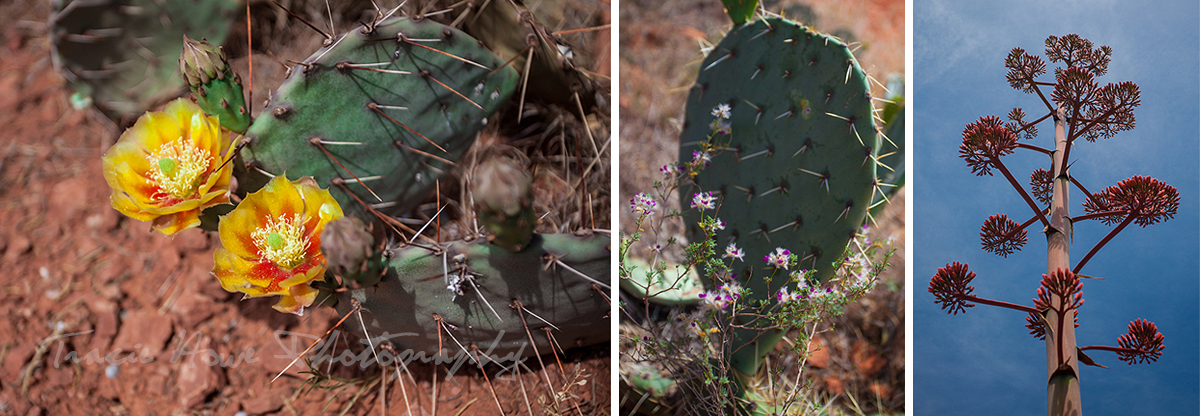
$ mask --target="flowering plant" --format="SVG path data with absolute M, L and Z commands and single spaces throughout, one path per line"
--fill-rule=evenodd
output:
M 215 265 L 212 272 L 220 281 L 225 291 L 245 293 L 245 297 L 282 296 L 274 307 L 278 311 L 303 315 L 303 309 L 314 302 L 318 290 L 310 286 L 310 281 L 324 281 L 325 260 L 320 250 L 320 235 L 327 223 L 344 216 L 341 207 L 332 197 L 328 190 L 320 189 L 311 178 L 305 177 L 291 183 L 282 175 L 273 179 L 260 190 L 247 196 L 233 211 L 222 217 L 218 228 L 222 246 L 214 252 Z
M 216 116 L 208 116 L 195 104 L 186 99 L 178 99 L 169 103 L 162 112 L 148 112 L 121 135 L 117 142 L 102 157 L 103 174 L 113 192 L 110 198 L 113 208 L 125 215 L 141 221 L 149 221 L 154 229 L 169 237 L 182 230 L 200 225 L 199 214 L 205 209 L 222 204 L 228 204 L 231 184 L 232 165 L 225 162 L 232 156 L 234 145 L 231 134 L 222 130 Z

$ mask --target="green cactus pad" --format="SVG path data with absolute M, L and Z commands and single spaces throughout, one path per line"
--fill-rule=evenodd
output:
M 836 261 L 861 224 L 873 190 L 876 168 L 873 158 L 880 146 L 874 123 L 866 76 L 842 42 L 782 19 L 766 19 L 733 30 L 702 63 L 700 75 L 689 97 L 685 128 L 681 136 L 681 158 L 688 161 L 712 132 L 713 109 L 722 103 L 731 107 L 731 135 L 715 135 L 711 164 L 696 177 L 697 191 L 711 191 L 721 199 L 715 215 L 728 223 L 727 229 L 717 232 L 718 243 L 722 248 L 732 240 L 747 253 L 746 261 L 734 261 L 734 272 L 746 268 L 756 276 L 774 271 L 761 259 L 779 246 L 801 257 L 800 268 L 817 269 L 816 280 L 826 281 L 834 272 L 830 264 Z M 698 226 L 700 211 L 692 210 L 686 215 L 690 237 L 702 236 Z M 692 191 L 681 194 L 684 207 L 691 206 Z M 780 281 L 771 288 L 778 291 Z
M 550 353 L 550 345 L 543 328 L 553 325 L 552 335 L 562 348 L 608 342 L 610 302 L 603 296 L 607 289 L 594 290 L 592 282 L 558 264 L 547 265 L 553 257 L 593 279 L 609 284 L 610 240 L 607 235 L 578 236 L 555 234 L 536 234 L 528 248 L 516 254 L 489 244 L 482 239 L 446 243 L 439 246 L 440 252 L 413 245 L 384 254 L 390 270 L 375 286 L 338 293 L 337 309 L 342 315 L 353 310 L 352 297 L 360 302 L 368 333 L 375 338 L 389 333 L 398 348 L 433 354 L 439 347 L 439 326 L 433 317 L 434 312 L 452 327 L 451 335 L 464 346 L 473 343 L 492 356 L 529 356 L 534 354 L 520 314 L 509 306 L 515 298 L 525 307 L 524 319 L 540 353 Z M 442 329 L 442 351 L 454 355 L 463 351 Z M 459 279 L 472 276 L 474 284 Z
M 78 0 L 55 0 L 50 18 L 52 55 L 56 67 L 80 97 L 89 98 L 102 113 L 118 123 L 131 120 L 158 103 L 177 96 L 184 86 L 176 65 L 185 34 L 194 38 L 206 38 L 215 44 L 223 42 L 229 30 L 231 20 L 236 13 L 238 2 L 230 0 L 164 1 L 138 0 L 87 1 Z
M 727 222 L 726 228 L 715 233 L 719 251 L 733 241 L 746 253 L 743 261 L 733 260 L 732 271 L 740 284 L 750 289 L 755 299 L 771 300 L 788 280 L 788 272 L 798 269 L 816 270 L 811 285 L 822 283 L 834 275 L 833 263 L 841 257 L 851 238 L 859 231 L 874 192 L 877 154 L 880 144 L 874 121 L 868 79 L 846 46 L 838 39 L 814 32 L 794 22 L 771 17 L 733 28 L 701 64 L 697 80 L 689 96 L 685 125 L 681 138 L 681 160 L 693 160 L 693 152 L 704 150 L 699 144 L 711 142 L 711 164 L 695 178 L 695 186 L 681 191 L 682 206 L 689 208 L 694 192 L 711 192 L 720 199 L 717 209 L 704 212 Z M 772 330 L 767 334 L 748 329 L 741 339 L 757 339 L 757 348 L 742 348 L 732 357 L 734 368 L 751 375 L 758 361 L 778 340 L 784 331 Z M 762 260 L 780 247 L 799 257 L 799 265 L 789 271 L 777 270 Z M 694 241 L 705 236 L 699 226 L 701 211 L 692 208 L 685 216 L 689 238 Z M 726 126 L 714 125 L 718 105 L 729 106 L 731 117 L 727 120 L 731 134 L 710 135 Z M 705 276 L 707 286 L 712 287 L 711 276 Z
M 754 14 L 757 10 L 758 0 L 721 0 L 735 27 L 741 25 L 753 18 Z
M 264 171 L 272 175 L 286 174 L 290 177 L 311 176 L 330 191 L 347 212 L 362 216 L 366 211 L 357 199 L 391 215 L 410 210 L 426 196 L 449 161 L 457 160 L 473 143 L 476 133 L 489 121 L 488 117 L 510 96 L 517 82 L 516 71 L 463 32 L 426 19 L 392 18 L 378 24 L 370 34 L 358 29 L 337 37 L 334 42 L 291 69 L 291 74 L 273 94 L 268 106 L 247 131 L 249 142 L 242 156 L 253 168 L 239 174 L 241 190 L 254 190 L 267 180 Z

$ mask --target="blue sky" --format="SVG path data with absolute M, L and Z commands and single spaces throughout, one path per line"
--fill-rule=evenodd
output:
M 1005 213 L 1022 223 L 1032 212 L 1002 176 L 975 177 L 957 152 L 963 126 L 985 115 L 1005 116 L 1012 107 L 1024 107 L 1032 120 L 1044 114 L 1039 98 L 1011 89 L 1005 80 L 1004 56 L 1015 46 L 1043 57 L 1045 37 L 1075 33 L 1114 50 L 1108 74 L 1098 79 L 1101 84 L 1131 80 L 1140 86 L 1142 104 L 1136 111 L 1137 127 L 1104 141 L 1082 142 L 1072 150 L 1073 175 L 1094 193 L 1134 175 L 1149 175 L 1176 187 L 1182 198 L 1176 218 L 1145 228 L 1130 226 L 1115 238 L 1081 271 L 1107 280 L 1085 280 L 1077 334 L 1080 345 L 1115 345 L 1130 321 L 1141 317 L 1155 322 L 1165 337 L 1166 350 L 1157 364 L 1128 366 L 1111 353 L 1092 351 L 1090 357 L 1111 368 L 1081 367 L 1083 410 L 1088 414 L 1200 414 L 1200 260 L 1200 178 L 1197 118 L 1200 113 L 1200 4 L 1195 0 L 1175 0 L 1147 3 L 1111 0 L 1040 2 L 1031 1 L 975 2 L 952 0 L 914 0 L 913 141 L 914 154 L 913 289 L 914 303 L 913 415 L 1034 415 L 1046 412 L 1045 345 L 1028 335 L 1021 312 L 980 305 L 954 316 L 944 313 L 925 289 L 937 268 L 953 261 L 967 262 L 977 275 L 973 283 L 977 296 L 1030 305 L 1045 267 L 1046 242 L 1039 225 L 1032 227 L 1024 250 L 1005 259 L 980 250 L 979 227 L 990 214 Z M 1076 262 L 1111 229 L 1096 221 L 1077 222 L 1071 260 Z M 1022 150 L 1004 159 L 1016 178 L 1027 185 L 1029 172 L 1046 164 L 1046 156 Z M 1052 147 L 1053 124 L 1042 123 L 1036 145 Z M 1071 194 L 1071 214 L 1082 214 L 1082 192 Z

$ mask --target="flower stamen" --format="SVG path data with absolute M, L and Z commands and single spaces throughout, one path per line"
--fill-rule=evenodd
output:
M 305 234 L 304 226 L 298 215 L 287 216 L 281 215 L 252 233 L 252 237 L 262 257 L 279 265 L 290 269 L 304 263 L 305 255 L 310 243 L 309 239 Z
M 158 185 L 161 190 L 172 197 L 184 199 L 196 193 L 198 185 L 198 179 L 209 170 L 213 159 L 207 150 L 195 146 L 190 142 L 181 138 L 164 144 L 155 152 L 147 156 L 148 161 L 159 168 L 147 171 L 151 180 Z

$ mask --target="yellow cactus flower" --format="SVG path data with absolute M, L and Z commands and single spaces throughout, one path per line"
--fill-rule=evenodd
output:
M 113 192 L 110 198 L 111 206 L 123 214 L 141 221 L 150 221 L 153 228 L 168 236 L 200 224 L 199 213 L 210 206 L 228 203 L 231 185 L 232 163 L 225 163 L 235 145 L 230 134 L 221 130 L 217 117 L 206 115 L 197 105 L 186 99 L 178 99 L 169 103 L 162 112 L 148 112 L 138 119 L 102 157 L 103 174 Z
M 324 280 L 325 260 L 320 250 L 320 236 L 326 224 L 343 216 L 343 211 L 328 191 L 320 188 L 308 176 L 292 183 L 280 174 L 260 190 L 249 195 L 230 213 L 221 217 L 218 228 L 222 246 L 214 251 L 215 266 L 212 272 L 220 281 L 225 291 L 245 293 L 245 297 L 282 296 L 273 309 L 283 312 L 303 315 L 303 309 L 313 303 L 318 292 L 309 282 Z

